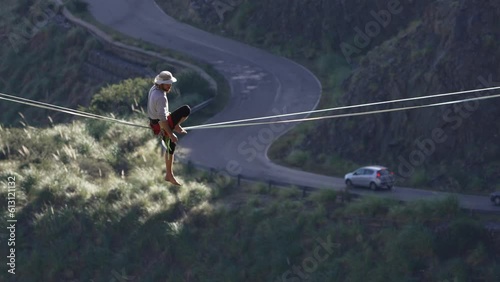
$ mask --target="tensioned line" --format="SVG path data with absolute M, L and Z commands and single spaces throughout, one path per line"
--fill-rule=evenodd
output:
M 246 119 L 237 120 L 185 127 L 186 130 L 233 127 L 259 125 L 278 123 L 285 123 L 315 120 L 333 118 L 354 116 L 414 109 L 444 105 L 491 98 L 496 98 L 497 95 L 472 98 L 425 105 L 404 107 L 391 109 L 370 111 L 310 118 L 302 118 L 298 119 L 274 121 L 245 123 L 245 122 L 284 117 L 298 115 L 357 108 L 416 100 L 426 99 L 440 97 L 500 89 L 500 87 L 490 87 L 486 88 L 462 91 L 446 93 L 392 100 L 346 106 L 324 109 L 284 114 Z M 150 128 L 147 126 L 113 118 L 81 111 L 28 99 L 11 95 L 0 93 L 0 99 L 4 100 L 41 108 L 65 113 L 77 116 L 114 122 L 126 125 L 144 128 Z
M 0 96 L 4 96 L 12 99 L 24 101 L 28 102 L 27 104 L 33 103 L 36 104 L 43 105 L 52 108 L 59 109 L 76 113 L 87 116 L 92 116 L 100 118 L 107 118 L 105 117 L 99 116 L 99 115 L 82 111 L 68 108 L 52 104 L 42 102 L 28 99 L 26 98 L 0 93 Z
M 207 124 L 200 125 L 188 127 L 184 128 L 187 130 L 199 129 L 205 127 L 210 127 L 228 124 L 238 123 L 261 120 L 266 119 L 270 119 L 291 116 L 324 112 L 329 111 L 334 111 L 354 108 L 358 108 L 379 105 L 416 100 L 427 99 L 455 95 L 463 94 L 500 89 L 500 85 L 499 87 L 494 87 L 479 89 L 461 91 L 424 96 L 384 101 L 368 103 L 356 105 L 344 106 L 339 107 L 316 110 L 312 110 L 308 111 L 284 114 L 269 116 L 236 120 L 230 121 Z
M 308 121 L 312 121 L 345 117 L 358 116 L 372 114 L 384 113 L 415 109 L 431 107 L 441 106 L 453 104 L 469 102 L 470 101 L 491 99 L 492 98 L 499 98 L 500 94 L 471 98 L 461 100 L 457 100 L 437 103 L 424 105 L 403 107 L 399 108 L 369 111 L 353 113 L 333 115 L 317 117 L 305 118 L 286 120 L 282 120 L 266 122 L 260 122 L 244 123 L 232 124 L 216 125 L 208 127 L 198 127 L 194 129 L 203 129 L 224 128 L 244 126 L 264 125 L 282 123 L 288 123 Z
M 94 119 L 109 121 L 137 127 L 149 128 L 149 127 L 142 125 L 126 121 L 113 118 L 86 112 L 72 109 L 50 104 L 19 97 L 14 96 L 2 93 L 0 93 L 0 100 L 4 100 L 36 107 L 60 112 L 65 113 L 72 115 L 77 116 Z

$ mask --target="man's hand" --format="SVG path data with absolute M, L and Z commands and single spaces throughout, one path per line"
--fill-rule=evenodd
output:
M 169 137 L 173 143 L 177 143 L 178 141 L 178 139 L 175 133 L 172 132 L 170 136 Z
M 179 125 L 177 125 L 174 129 L 174 131 L 180 134 L 187 134 L 187 131 Z
M 174 132 L 173 131 L 169 126 L 167 122 L 168 121 L 160 121 L 161 131 L 162 129 L 162 135 L 169 138 L 172 142 L 177 143 L 178 139 Z
M 170 139 L 172 142 L 177 143 L 178 139 L 178 138 L 174 132 L 172 131 L 165 130 L 163 127 L 161 130 L 161 135 L 166 137 Z

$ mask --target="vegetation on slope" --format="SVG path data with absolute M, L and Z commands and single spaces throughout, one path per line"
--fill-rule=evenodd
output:
M 11 281 L 107 281 L 111 279 L 135 281 L 286 281 L 309 278 L 313 281 L 366 281 L 367 276 L 372 281 L 469 281 L 479 277 L 478 281 L 492 281 L 500 274 L 498 238 L 487 232 L 478 218 L 461 212 L 455 199 L 433 202 L 417 202 L 406 205 L 393 201 L 374 198 L 350 201 L 350 195 L 328 190 L 312 193 L 304 198 L 299 189 L 269 188 L 263 184 L 243 184 L 239 187 L 235 181 L 220 174 L 195 170 L 192 166 L 176 164 L 174 168 L 184 185 L 180 187 L 171 187 L 163 180 L 164 166 L 158 143 L 148 130 L 91 120 L 54 125 L 45 129 L 31 127 L 15 128 L 0 127 L 0 186 L 7 187 L 7 182 L 15 181 L 16 213 L 16 276 L 10 276 L 3 265 L 1 275 Z M 97 94 L 91 104 L 98 113 L 101 109 L 99 102 L 112 96 L 119 112 L 123 109 L 123 117 L 137 123 L 144 123 L 141 111 L 126 111 L 125 105 L 139 97 L 132 96 L 148 84 L 140 79 L 106 87 Z M 7 188 L 0 192 L 0 215 L 4 222 L 10 218 Z M 119 95 L 125 87 L 130 90 L 126 95 Z M 0 236 L 6 238 L 8 230 L 3 230 Z M 7 244 L 2 244 L 1 249 L 7 253 Z
M 11 281 L 106 281 L 122 278 L 132 281 L 289 281 L 308 278 L 312 281 L 366 281 L 367 277 L 372 281 L 494 281 L 500 274 L 498 255 L 498 238 L 492 237 L 476 218 L 462 212 L 454 199 L 435 202 L 417 202 L 406 205 L 394 201 L 372 198 L 349 202 L 339 201 L 341 194 L 331 191 L 314 192 L 304 199 L 299 190 L 274 188 L 270 190 L 260 184 L 243 184 L 239 187 L 229 179 L 176 164 L 175 169 L 185 184 L 179 188 L 167 186 L 162 177 L 163 162 L 156 141 L 148 131 L 122 126 L 115 126 L 100 130 L 98 140 L 88 133 L 96 131 L 94 123 L 76 121 L 70 124 L 43 129 L 31 128 L 0 128 L 0 185 L 5 188 L 8 177 L 14 177 L 16 185 L 16 276 L 10 276 L 3 265 L 1 275 Z M 7 220 L 7 190 L 0 191 L 1 219 Z M 6 243 L 0 247 L 5 251 Z
M 94 36 L 83 29 L 70 24 L 59 13 L 59 9 L 49 1 L 7 1 L 1 10 L 0 33 L 4 39 L 0 41 L 0 92 L 7 94 L 72 108 L 85 107 L 89 105 L 92 97 L 97 91 L 100 98 L 94 100 L 91 110 L 99 109 L 99 113 L 121 115 L 129 113 L 134 104 L 138 111 L 144 105 L 153 77 L 126 80 L 125 84 L 119 84 L 106 87 L 109 82 L 106 77 L 96 78 L 88 69 L 90 53 L 104 54 L 103 47 Z M 215 96 L 214 90 L 209 87 L 208 82 L 195 73 L 178 67 L 173 67 L 157 60 L 148 67 L 155 71 L 169 69 L 182 79 L 176 84 L 173 107 L 181 103 L 186 103 L 192 106 Z M 18 126 L 22 123 L 37 126 L 69 121 L 73 118 L 68 115 L 0 100 L 0 108 L 1 113 L 0 124 Z M 213 115 L 214 111 L 224 105 L 227 98 L 227 87 L 218 74 L 204 66 L 220 86 L 216 105 L 205 110 L 203 115 Z M 71 1 L 66 4 L 72 11 L 81 14 L 86 12 L 86 4 L 80 1 Z M 98 64 L 107 64 L 106 56 L 93 60 L 104 60 Z M 128 67 L 127 62 L 123 60 L 123 65 Z M 46 19 L 39 23 L 38 18 Z
M 287 160 L 295 151 L 307 151 L 308 162 L 320 167 L 322 171 L 330 171 L 342 176 L 347 171 L 337 170 L 334 164 L 343 159 L 362 164 L 378 163 L 386 165 L 396 172 L 401 184 L 453 192 L 486 194 L 500 188 L 499 159 L 500 154 L 498 126 L 488 121 L 499 117 L 498 104 L 490 100 L 423 109 L 334 120 L 318 123 L 316 128 L 310 131 L 312 144 L 291 138 L 285 139 L 289 146 L 282 146 L 286 150 L 275 151 L 274 157 Z M 360 67 L 355 69 L 341 87 L 345 92 L 340 101 L 341 105 L 352 105 L 466 90 L 498 86 L 497 78 L 500 74 L 498 66 L 499 51 L 492 46 L 490 39 L 493 34 L 499 35 L 499 30 L 494 23 L 499 11 L 498 2 L 486 1 L 475 7 L 464 2 L 443 1 L 428 6 L 422 20 L 410 22 L 407 27 L 395 36 L 372 49 L 360 62 Z M 398 103 L 390 107 L 398 107 L 418 105 L 446 100 L 470 98 L 494 94 L 481 92 L 472 94 L 408 103 Z M 476 125 L 490 124 L 486 131 Z M 482 22 L 467 19 L 482 18 Z M 371 111 L 376 107 L 364 108 Z
M 137 78 L 125 80 L 119 84 L 111 85 L 103 88 L 97 93 L 93 97 L 89 107 L 90 111 L 100 114 L 106 114 L 110 113 L 121 116 L 127 116 L 137 112 L 143 113 L 146 111 L 147 99 L 147 94 L 152 86 L 152 78 Z M 190 71 L 185 71 L 175 74 L 179 81 L 173 86 L 172 91 L 169 95 L 169 107 L 172 111 L 184 104 L 195 106 L 206 100 L 215 97 L 214 91 L 210 86 L 208 82 L 195 73 Z
M 382 199 L 367 199 L 344 203 L 334 191 L 316 192 L 305 198 L 296 190 L 269 190 L 263 185 L 237 185 L 229 179 L 176 164 L 175 169 L 185 184 L 179 188 L 168 187 L 162 179 L 164 165 L 156 141 L 149 131 L 90 120 L 56 125 L 43 129 L 26 126 L 22 128 L 0 127 L 0 187 L 7 187 L 9 176 L 16 179 L 16 276 L 10 276 L 2 263 L 0 280 L 19 281 L 108 281 L 112 280 L 147 281 L 299 281 L 308 278 L 312 281 L 476 281 L 496 281 L 500 275 L 498 238 L 487 232 L 477 218 L 461 212 L 455 200 L 451 199 L 434 203 L 418 202 L 407 205 Z M 105 101 L 113 101 L 119 114 L 137 123 L 144 123 L 140 110 L 143 88 L 149 83 L 138 79 L 102 89 L 91 104 L 96 112 L 107 112 Z M 0 215 L 4 223 L 8 217 L 6 188 L 0 191 Z M 8 238 L 5 228 L 0 234 L 0 238 Z M 1 244 L 2 253 L 7 253 L 7 244 Z M 182 97 L 190 97 L 179 86 Z M 140 111 L 130 116 L 133 106 Z
M 93 83 L 84 77 L 83 66 L 90 51 L 101 49 L 100 43 L 83 29 L 69 25 L 58 14 L 58 8 L 50 1 L 3 1 L 0 19 L 0 30 L 3 30 L 3 38 L 0 42 L 0 90 L 4 93 L 75 108 L 79 105 L 85 105 L 90 101 L 88 97 L 102 85 Z M 0 107 L 2 114 L 0 122 L 4 124 L 15 124 L 22 119 L 18 116 L 18 112 L 22 112 L 25 117 L 35 124 L 48 124 L 47 111 L 30 108 L 2 101 Z M 65 116 L 52 115 L 53 120 L 59 121 L 64 120 Z

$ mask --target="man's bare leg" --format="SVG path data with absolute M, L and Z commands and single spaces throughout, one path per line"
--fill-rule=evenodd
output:
M 165 180 L 173 184 L 174 185 L 180 186 L 181 185 L 176 179 L 174 175 L 172 170 L 174 158 L 174 154 L 169 154 L 167 151 L 165 154 L 166 169 L 166 173 Z

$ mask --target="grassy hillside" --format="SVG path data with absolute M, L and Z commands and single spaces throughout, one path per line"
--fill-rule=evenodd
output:
M 105 126 L 91 122 L 76 121 L 70 124 L 43 129 L 31 128 L 0 128 L 0 185 L 5 188 L 14 178 L 16 198 L 16 276 L 10 276 L 3 262 L 1 271 L 2 281 L 109 281 L 113 279 L 130 281 L 290 281 L 308 278 L 312 281 L 367 281 L 413 281 L 495 281 L 500 274 L 498 237 L 492 237 L 482 225 L 480 219 L 460 211 L 455 200 L 450 199 L 439 202 L 418 202 L 407 205 L 388 200 L 372 199 L 341 201 L 340 195 L 332 191 L 314 192 L 304 199 L 298 189 L 271 189 L 259 184 L 244 184 L 239 187 L 231 180 L 185 166 L 176 165 L 175 170 L 185 184 L 179 188 L 168 186 L 162 179 L 163 162 L 156 141 L 148 131 L 122 126 Z M 2 189 L 0 196 L 1 216 L 4 222 L 9 218 L 6 189 Z M 1 244 L 2 253 L 7 253 L 7 244 Z M 98 139 L 92 137 L 98 127 Z M 0 235 L 5 238 L 8 231 L 3 230 Z
M 157 141 L 148 130 L 90 120 L 79 120 L 68 124 L 59 124 L 43 129 L 28 126 L 21 128 L 0 127 L 0 187 L 10 187 L 0 191 L 0 216 L 3 220 L 16 219 L 15 245 L 0 244 L 1 253 L 8 254 L 15 248 L 15 276 L 8 273 L 9 265 L 2 263 L 0 281 L 262 281 L 366 281 L 367 277 L 372 281 L 493 281 L 500 276 L 500 237 L 484 228 L 483 218 L 460 211 L 457 201 L 452 198 L 436 202 L 416 202 L 408 204 L 376 198 L 355 199 L 351 195 L 327 190 L 309 193 L 305 198 L 299 188 L 270 188 L 264 184 L 243 183 L 239 186 L 234 180 L 213 172 L 198 171 L 189 165 L 176 164 L 174 169 L 184 185 L 180 187 L 169 186 L 163 179 L 164 165 Z M 123 117 L 135 123 L 144 123 L 139 111 L 125 110 L 136 91 L 132 88 L 131 95 L 116 95 L 116 108 L 124 110 Z M 112 85 L 99 92 L 91 103 L 95 111 L 100 112 L 99 104 L 111 91 L 131 86 L 132 81 L 127 81 L 117 85 Z M 13 196 L 15 192 L 16 210 L 8 209 Z M 5 228 L 0 234 L 0 238 L 8 238 L 11 232 Z M 132 83 L 139 89 L 141 80 Z

